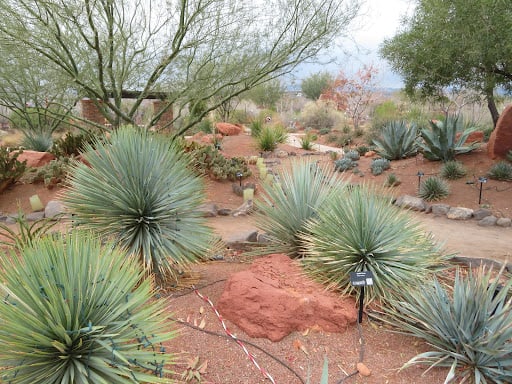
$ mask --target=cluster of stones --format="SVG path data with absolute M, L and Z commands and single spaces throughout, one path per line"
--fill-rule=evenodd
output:
M 30 222 L 40 220 L 46 218 L 50 219 L 58 217 L 65 213 L 65 208 L 61 201 L 55 200 L 50 200 L 46 205 L 43 210 L 33 212 L 25 214 L 25 220 Z M 0 214 L 0 221 L 9 224 L 15 224 L 18 217 L 18 213 Z
M 468 220 L 472 219 L 477 220 L 477 224 L 481 226 L 489 226 L 512 227 L 512 219 L 504 217 L 499 218 L 493 215 L 491 210 L 484 208 L 480 208 L 476 210 L 463 207 L 452 207 L 449 205 L 440 203 L 434 204 L 430 204 L 426 202 L 421 198 L 408 195 L 402 195 L 395 200 L 394 204 L 402 208 L 420 212 L 431 213 L 436 216 L 443 216 L 453 220 Z

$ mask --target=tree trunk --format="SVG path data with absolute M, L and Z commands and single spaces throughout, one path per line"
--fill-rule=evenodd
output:
M 486 96 L 488 108 L 491 114 L 493 122 L 493 125 L 495 128 L 499 117 L 499 113 L 496 106 L 494 95 L 492 90 L 486 92 Z

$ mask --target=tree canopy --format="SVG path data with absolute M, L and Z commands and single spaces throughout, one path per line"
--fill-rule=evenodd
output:
M 381 47 L 380 53 L 390 64 L 394 70 L 403 76 L 407 92 L 411 94 L 418 89 L 425 96 L 437 95 L 442 88 L 449 87 L 465 88 L 478 91 L 487 101 L 489 109 L 495 125 L 499 115 L 494 100 L 495 92 L 498 87 L 510 89 L 512 85 L 512 3 L 507 0 L 416 0 L 417 5 L 413 15 L 403 20 L 401 30 L 392 38 L 385 40 Z
M 338 37 L 348 32 L 349 24 L 359 13 L 359 0 L 269 0 L 264 2 L 248 0 L 79 0 L 0 0 L 0 46 L 4 54 L 0 61 L 0 66 L 8 64 L 10 53 L 23 51 L 27 58 L 38 57 L 37 65 L 58 73 L 72 93 L 99 101 L 106 117 L 113 126 L 134 122 L 134 117 L 144 98 L 153 93 L 164 94 L 168 108 L 174 107 L 176 120 L 195 103 L 208 102 L 208 106 L 197 120 L 226 101 L 259 84 L 290 72 L 301 62 L 312 59 Z M 136 98 L 128 110 L 121 109 L 121 99 L 125 91 L 135 91 Z M 166 110 L 165 108 L 151 118 L 149 124 L 154 125 Z M 196 121 L 187 119 L 188 123 L 175 134 L 181 134 Z
M 301 84 L 301 90 L 305 97 L 314 101 L 318 100 L 322 93 L 330 87 L 334 80 L 334 76 L 330 73 L 326 71 L 315 73 L 304 79 Z

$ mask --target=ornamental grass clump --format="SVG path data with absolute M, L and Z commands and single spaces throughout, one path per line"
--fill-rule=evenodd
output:
M 449 187 L 447 183 L 442 179 L 438 177 L 433 176 L 428 178 L 421 182 L 419 190 L 418 196 L 427 201 L 437 201 L 443 199 L 449 195 Z
M 448 161 L 443 164 L 440 171 L 440 174 L 442 178 L 450 180 L 454 180 L 459 179 L 465 176 L 467 172 L 464 166 L 461 162 L 457 161 Z
M 340 193 L 346 189 L 346 183 L 327 167 L 311 162 L 300 160 L 292 163 L 290 169 L 286 168 L 278 174 L 279 183 L 267 183 L 263 185 L 262 200 L 256 200 L 256 224 L 258 228 L 265 232 L 269 242 L 256 250 L 257 254 L 284 253 L 296 258 L 302 254 L 299 236 L 305 229 L 304 225 L 309 219 L 317 215 L 322 206 L 330 199 L 333 194 Z
M 70 187 L 63 198 L 77 226 L 93 231 L 105 238 L 111 238 L 121 247 L 125 248 L 129 254 L 137 256 L 147 273 L 155 273 L 160 280 L 176 279 L 180 271 L 191 263 L 198 261 L 206 252 L 212 235 L 199 209 L 205 198 L 203 180 L 187 167 L 191 159 L 162 136 L 131 127 L 123 127 L 112 133 L 111 139 L 107 142 L 86 146 L 83 158 L 87 164 L 76 162 L 70 173 Z
M 403 368 L 417 364 L 433 367 L 450 367 L 445 382 L 450 382 L 486 383 L 512 383 L 512 312 L 510 294 L 512 287 L 512 280 L 501 271 L 497 273 L 480 267 L 477 271 L 469 270 L 469 274 L 457 269 L 453 289 L 436 280 L 422 286 L 420 290 L 414 292 L 402 290 L 403 297 L 395 301 L 385 308 L 388 322 L 396 327 L 399 331 L 424 340 L 431 350 L 415 356 Z
M 492 165 L 488 172 L 488 177 L 492 179 L 499 180 L 507 181 L 512 180 L 512 165 L 509 163 L 505 161 L 501 161 Z
M 440 248 L 433 240 L 412 218 L 408 212 L 402 210 L 391 204 L 391 198 L 383 194 L 381 190 L 362 183 L 350 189 L 346 189 L 325 202 L 318 214 L 306 223 L 300 237 L 306 257 L 302 260 L 307 271 L 314 277 L 328 286 L 340 290 L 342 294 L 354 294 L 358 292 L 350 283 L 350 272 L 372 271 L 375 283 L 367 289 L 366 301 L 377 299 L 384 301 L 401 294 L 405 290 L 413 289 L 418 283 L 442 268 L 447 257 L 442 255 Z
M 164 343 L 173 337 L 166 314 L 166 305 L 164 301 L 155 299 L 151 279 L 143 279 L 144 273 L 138 262 L 111 244 L 102 245 L 101 240 L 92 234 L 77 232 L 70 235 L 47 237 L 4 259 L 4 264 L 0 271 L 0 344 L 0 376 L 2 382 L 15 384 L 20 383 L 42 384 L 57 383 L 110 383 L 114 384 L 135 383 L 160 383 L 169 382 L 164 377 L 166 370 L 165 365 L 172 362 L 171 355 L 165 353 Z

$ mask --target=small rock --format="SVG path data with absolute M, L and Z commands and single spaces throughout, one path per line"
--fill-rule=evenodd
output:
M 480 226 L 482 226 L 487 227 L 496 225 L 498 219 L 496 217 L 491 215 L 492 216 L 487 216 L 480 220 L 479 220 L 477 224 Z
M 394 204 L 401 208 L 414 210 L 415 211 L 423 211 L 426 209 L 426 205 L 423 199 L 416 197 L 408 195 L 401 195 L 403 196 L 399 196 L 396 200 Z
M 492 215 L 492 211 L 488 209 L 483 208 L 479 208 L 473 212 L 473 216 L 476 220 L 480 220 L 484 219 L 484 218 Z
M 278 158 L 284 158 L 288 157 L 288 152 L 282 150 L 278 150 L 277 152 L 276 150 L 275 156 Z
M 44 211 L 44 217 L 47 218 L 53 218 L 64 213 L 65 212 L 65 208 L 64 204 L 60 201 L 56 200 L 52 200 L 47 203 L 47 204 Z
M 369 157 L 374 157 L 376 154 L 376 152 L 371 150 L 369 151 L 367 151 L 364 155 L 364 157 L 371 158 Z
M 26 215 L 26 220 L 30 222 L 33 221 L 35 221 L 43 219 L 45 217 L 45 213 L 41 211 L 39 212 L 33 212 Z
M 467 220 L 472 218 L 473 214 L 473 210 L 468 208 L 460 207 L 452 207 L 447 214 L 447 218 L 449 219 L 458 220 Z
M 228 208 L 222 208 L 218 210 L 217 213 L 220 216 L 227 216 L 231 215 L 232 210 Z
M 46 152 L 41 152 L 29 150 L 25 150 L 18 156 L 17 160 L 21 162 L 26 161 L 28 167 L 41 167 L 47 164 L 57 158 L 53 154 Z
M 199 207 L 198 206 L 198 211 L 201 212 L 203 217 L 213 217 L 217 216 L 218 209 L 216 205 L 212 203 L 206 203 L 208 204 L 204 204 Z
M 241 216 L 245 216 L 252 212 L 253 208 L 253 201 L 251 200 L 249 200 L 245 202 L 231 214 L 235 217 Z
M 496 223 L 497 226 L 504 227 L 511 227 L 512 223 L 512 219 L 508 218 L 499 218 Z
M 246 241 L 249 242 L 257 242 L 258 240 L 258 231 L 252 231 L 247 237 Z
M 371 371 L 369 369 L 364 363 L 360 362 L 356 364 L 356 367 L 358 372 L 363 376 L 367 377 L 371 375 Z
M 434 216 L 446 216 L 448 212 L 450 209 L 450 205 L 446 204 L 432 204 L 431 207 L 431 211 Z

